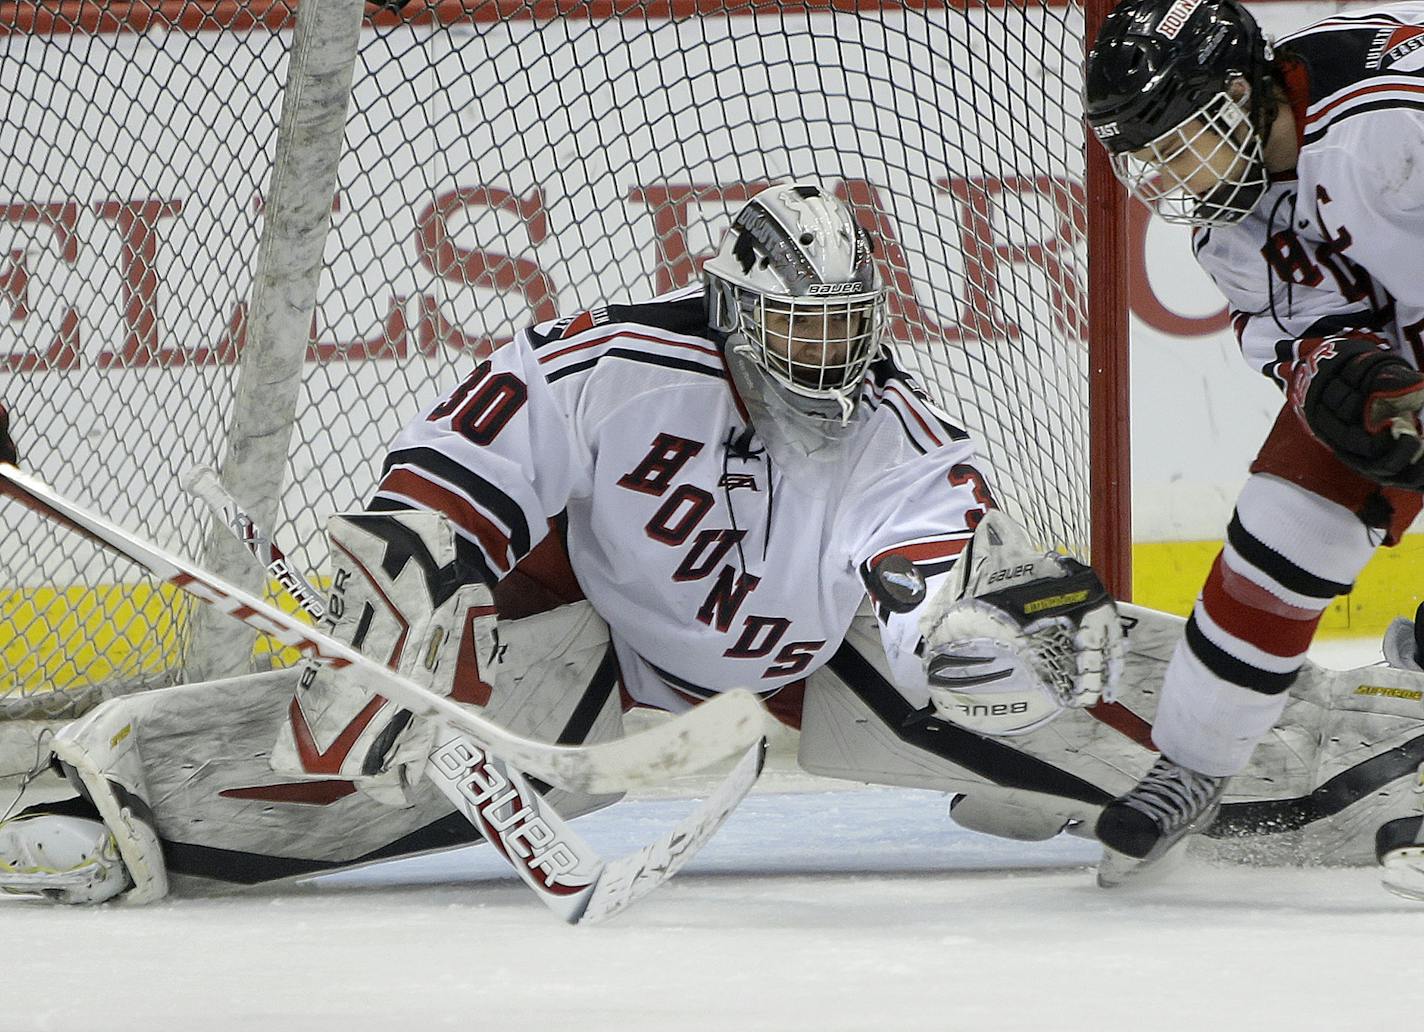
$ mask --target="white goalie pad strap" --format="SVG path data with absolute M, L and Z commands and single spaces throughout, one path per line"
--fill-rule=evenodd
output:
M 932 701 L 943 717 L 987 735 L 1026 734 L 1053 719 L 1066 707 L 1082 707 L 1114 699 L 1123 664 L 1123 632 L 1115 604 L 1090 569 L 1068 558 L 1034 550 L 1025 533 L 1004 514 L 991 510 L 981 522 L 956 574 L 926 605 L 921 620 L 921 648 Z
M 480 657 L 482 671 L 488 671 L 487 687 L 490 693 L 483 715 L 512 731 L 538 740 L 571 744 L 592 744 L 624 737 L 618 666 L 613 658 L 607 626 L 588 601 L 579 601 L 517 620 L 500 620 L 495 629 L 494 662 L 490 664 L 488 651 Z M 615 803 L 623 794 L 581 795 L 553 788 L 543 793 L 545 800 L 565 817 Z
M 462 583 L 453 528 L 446 515 L 430 512 L 348 513 L 332 517 L 327 526 L 332 558 L 330 592 L 323 629 L 437 694 L 451 695 L 462 645 L 473 655 L 490 655 L 494 649 L 495 610 L 489 589 L 480 583 Z M 272 767 L 279 772 L 309 779 L 346 779 L 396 806 L 405 803 L 404 787 L 421 777 L 433 730 L 411 721 L 408 714 L 376 693 L 359 688 L 312 661 L 304 668 L 294 702 L 272 753 Z
M 133 886 L 121 899 L 129 904 L 143 904 L 162 899 L 168 892 L 167 874 L 153 817 L 139 749 L 136 722 L 120 704 L 123 700 L 112 700 L 62 729 L 50 745 L 72 779 L 76 779 L 112 835 Z

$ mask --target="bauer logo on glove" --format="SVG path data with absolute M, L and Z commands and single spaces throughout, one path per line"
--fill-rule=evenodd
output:
M 1025 533 L 1002 513 L 990 512 L 981 523 L 954 576 L 929 604 L 921 621 L 921 651 L 930 697 L 940 717 L 984 734 L 1008 736 L 1035 731 L 1069 707 L 1083 707 L 1114 698 L 1123 663 L 1123 632 L 1115 603 L 1091 568 L 1069 557 L 1034 551 Z

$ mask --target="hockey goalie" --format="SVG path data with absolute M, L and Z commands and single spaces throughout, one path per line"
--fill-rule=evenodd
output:
M 848 207 L 811 182 L 767 188 L 739 211 L 700 288 L 585 313 L 525 330 L 412 420 L 393 443 L 367 511 L 331 517 L 326 630 L 426 688 L 524 734 L 566 744 L 616 740 L 628 705 L 683 711 L 733 687 L 751 687 L 800 734 L 799 761 L 808 771 L 851 780 L 953 792 L 952 818 L 971 828 L 1027 841 L 1090 827 L 1100 809 L 1155 766 L 1151 732 L 1157 690 L 1181 621 L 1114 603 L 1087 566 L 1037 549 L 996 506 L 968 436 L 935 409 L 882 345 L 886 300 L 868 237 Z M 247 884 L 464 844 L 477 835 L 424 776 L 436 728 L 350 678 L 314 665 L 111 700 L 55 737 L 52 759 L 75 789 L 72 799 L 20 806 L 0 827 L 0 887 L 63 902 L 153 901 L 192 878 Z M 1228 789 L 1214 823 L 1194 825 L 1260 859 L 1346 863 L 1372 860 L 1375 828 L 1415 814 L 1424 731 L 1420 674 L 1373 667 L 1366 682 L 1305 667 L 1279 725 Z M 548 798 L 569 817 L 615 802 L 614 797 L 555 791 Z M 1149 804 L 1168 815 L 1183 802 L 1167 782 Z M 1407 891 L 1418 875 L 1406 850 L 1391 877 Z

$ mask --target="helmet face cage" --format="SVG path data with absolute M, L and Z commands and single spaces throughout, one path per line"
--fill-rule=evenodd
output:
M 885 292 L 858 293 L 834 300 L 762 294 L 737 288 L 740 330 L 752 358 L 787 390 L 800 397 L 837 401 L 843 419 L 849 417 L 868 367 L 878 354 L 885 318 Z
M 730 345 L 759 369 L 799 414 L 824 419 L 838 416 L 842 425 L 847 424 L 859 400 L 866 370 L 879 354 L 886 320 L 886 291 L 874 263 L 872 238 L 855 220 L 849 207 L 811 182 L 782 183 L 758 193 L 739 211 L 718 252 L 703 265 L 712 327 L 735 336 Z
M 1226 92 L 1218 93 L 1180 125 L 1135 151 L 1125 151 L 1112 155 L 1114 171 L 1130 192 L 1168 222 L 1201 226 L 1223 226 L 1241 222 L 1252 210 L 1268 185 L 1261 140 L 1249 116 L 1249 90 L 1239 101 Z

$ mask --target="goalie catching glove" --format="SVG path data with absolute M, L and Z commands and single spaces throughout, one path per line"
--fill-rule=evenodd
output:
M 934 707 L 943 718 L 983 734 L 1012 735 L 1034 731 L 1070 707 L 1083 707 L 1114 699 L 1123 664 L 1123 631 L 1115 603 L 1092 569 L 1069 557 L 1035 551 L 1024 531 L 1005 515 L 993 510 L 983 518 L 954 575 L 927 605 L 920 624 L 920 651 Z
M 1332 336 L 1302 347 L 1302 356 L 1290 375 L 1289 402 L 1314 436 L 1329 448 L 1344 464 L 1381 485 L 1416 490 L 1424 489 L 1424 438 L 1421 434 L 1420 410 L 1424 403 L 1424 377 L 1376 336 Z

